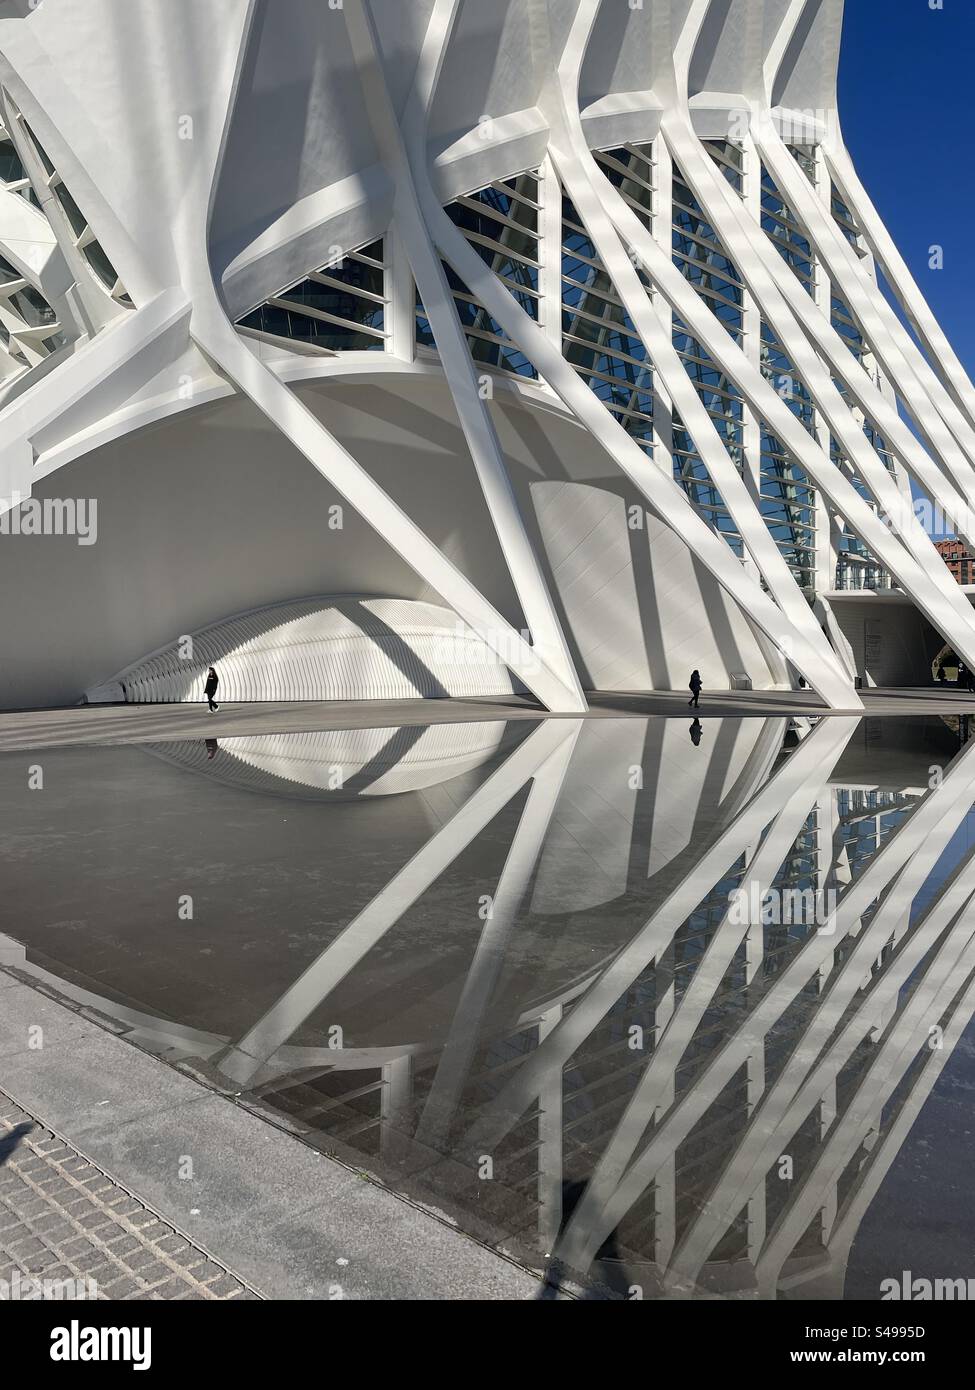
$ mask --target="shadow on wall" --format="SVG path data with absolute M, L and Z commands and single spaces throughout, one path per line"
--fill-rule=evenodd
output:
M 220 678 L 219 697 L 225 701 L 409 699 L 522 693 L 498 655 L 450 610 L 413 600 L 323 596 L 274 605 L 229 617 L 152 653 L 86 693 L 88 703 L 151 703 L 201 700 L 207 669 L 214 665 Z

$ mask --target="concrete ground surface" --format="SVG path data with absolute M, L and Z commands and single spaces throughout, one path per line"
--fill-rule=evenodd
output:
M 552 715 L 528 699 L 510 697 L 503 699 L 419 699 L 403 701 L 253 703 L 221 705 L 217 713 L 209 713 L 205 704 L 106 705 L 0 713 L 0 752 L 77 744 L 104 744 L 220 737 L 257 733 L 280 733 L 516 719 L 572 718 L 576 715 Z M 878 688 L 862 691 L 863 711 L 827 709 L 812 691 L 739 691 L 704 693 L 697 714 L 701 718 L 850 715 L 938 716 L 975 713 L 975 694 L 934 686 L 921 688 Z M 588 718 L 688 717 L 687 692 L 590 693 Z
M 9 1301 L 68 1298 L 75 1300 L 210 1300 L 255 1299 L 260 1297 L 173 1228 L 53 1132 L 47 1129 L 0 1090 L 0 1292 Z
M 536 1276 L 468 1238 L 451 1225 L 275 1128 L 226 1096 L 215 1093 L 0 968 L 0 1278 L 95 1278 L 107 1298 L 221 1298 L 419 1300 L 533 1299 L 541 1288 Z

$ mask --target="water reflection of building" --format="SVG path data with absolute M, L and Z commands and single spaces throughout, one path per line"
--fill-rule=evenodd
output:
M 192 1058 L 288 1121 L 311 1142 L 355 1161 L 529 1262 L 593 1276 L 615 1290 L 841 1297 L 847 1256 L 864 1213 L 975 1007 L 975 871 L 957 836 L 975 798 L 975 755 L 969 745 L 951 760 L 915 734 L 915 747 L 893 751 L 877 728 L 833 718 L 789 731 L 785 720 L 708 721 L 696 749 L 682 721 L 560 720 L 533 726 L 436 828 L 426 843 L 246 1033 L 232 1039 L 129 1013 L 132 1035 L 176 1060 Z M 728 904 L 733 888 L 810 892 L 832 907 L 826 924 L 736 919 Z M 463 920 L 475 940 L 463 973 L 443 969 L 439 949 Z M 303 746 L 289 769 L 281 739 L 268 744 L 276 775 L 301 779 Z M 498 743 L 468 728 L 457 756 Z M 486 835 L 504 825 L 503 843 L 488 850 Z M 262 764 L 261 749 L 248 746 L 249 767 Z

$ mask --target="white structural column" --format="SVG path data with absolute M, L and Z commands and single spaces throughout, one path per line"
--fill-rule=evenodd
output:
M 833 361 L 836 371 L 845 373 L 852 394 L 859 395 L 866 413 L 877 423 L 920 480 L 953 515 L 961 512 L 960 498 L 899 419 L 896 410 L 882 396 L 759 228 L 754 225 L 702 150 L 691 129 L 677 118 L 665 120 L 664 128 L 696 197 L 721 231 L 737 264 L 744 267 L 744 279 L 752 288 L 767 319 L 788 352 L 806 386 L 845 453 L 889 519 L 890 527 L 941 593 L 940 611 L 953 611 L 953 627 L 949 631 L 939 628 L 947 640 L 955 641 L 959 625 L 975 629 L 970 606 L 937 554 L 894 480 L 867 439 L 813 347 L 800 330 L 793 313 L 802 318 L 815 336 L 815 346 Z M 793 417 L 792 433 L 815 447 L 818 461 L 835 477 L 841 476 L 825 452 Z M 855 530 L 859 519 L 870 513 L 858 494 L 855 513 L 846 505 L 841 511 Z M 805 179 L 794 160 L 789 157 L 797 179 Z M 886 529 L 874 519 L 874 535 Z M 807 183 L 808 196 L 816 203 L 814 192 Z
M 750 489 L 736 468 L 673 345 L 671 331 L 660 319 L 617 235 L 604 205 L 608 201 L 622 205 L 642 233 L 640 252 L 645 244 L 658 245 L 595 166 L 583 135 L 577 106 L 580 69 L 596 6 L 589 0 L 580 6 L 559 66 L 559 110 L 553 113 L 553 156 L 555 165 L 636 328 L 649 351 L 655 367 L 692 438 L 741 535 L 747 551 L 795 629 L 805 637 L 821 658 L 819 679 L 807 676 L 816 687 L 824 678 L 823 667 L 838 680 L 849 683 L 785 561 L 757 510 L 754 481 Z M 660 289 L 672 309 L 676 307 L 662 284 Z
M 34 438 L 73 409 L 103 409 L 107 414 L 116 409 L 135 383 L 151 380 L 172 357 L 176 344 L 187 344 L 191 307 L 187 294 L 179 288 L 164 291 L 140 308 L 128 313 L 110 328 L 82 345 L 57 368 L 57 393 L 53 392 L 46 377 L 10 403 L 3 412 L 3 446 L 0 450 L 0 515 L 11 508 L 15 501 L 29 497 L 34 479 Z
M 885 276 L 928 352 L 930 363 L 923 359 L 893 311 L 887 323 L 892 333 L 897 329 L 894 339 L 905 352 L 941 409 L 946 409 L 943 397 L 933 388 L 928 377 L 933 362 L 936 372 L 935 381 L 944 385 L 954 405 L 962 412 L 969 431 L 975 430 L 975 388 L 947 338 L 927 304 L 911 273 L 864 188 L 844 146 L 838 143 L 826 145 L 827 161 L 846 203 L 856 214 L 868 243 Z M 954 429 L 956 417 L 949 411 L 946 417 Z
M 374 134 L 395 179 L 394 221 L 402 241 L 436 342 L 445 375 L 498 540 L 532 634 L 535 657 L 547 667 L 551 680 L 564 686 L 558 706 L 559 710 L 583 712 L 587 707 L 565 638 L 517 503 L 487 404 L 480 394 L 478 379 L 445 275 L 424 222 L 414 189 L 415 170 L 424 171 L 426 153 L 423 118 L 436 86 L 436 71 L 427 73 L 428 88 L 409 104 L 403 134 L 392 107 L 372 22 L 362 0 L 346 0 L 347 28 L 362 72 Z
M 179 230 L 187 247 L 186 272 L 193 305 L 191 334 L 199 346 L 297 449 L 311 462 L 407 563 L 424 578 L 484 641 L 499 655 L 550 710 L 579 709 L 581 697 L 551 672 L 528 643 L 498 612 L 263 361 L 254 355 L 233 327 L 217 294 L 205 253 L 206 227 L 200 223 L 206 215 L 219 163 L 217 159 L 198 198 L 187 197 L 184 213 L 188 223 Z M 238 81 L 254 11 L 253 3 L 247 7 L 239 41 Z M 230 99 L 226 118 L 228 125 L 234 104 Z
M 584 170 L 559 147 L 553 146 L 554 163 L 636 328 L 649 351 L 670 398 L 692 436 L 703 461 L 743 539 L 745 547 L 797 634 L 801 634 L 820 658 L 816 675 L 806 673 L 812 684 L 821 689 L 824 679 L 848 682 L 783 557 L 759 515 L 749 489 L 735 467 L 695 387 L 681 363 L 668 331 L 663 327 Z M 857 698 L 848 688 L 846 697 L 849 704 Z
M 835 508 L 910 594 L 935 627 L 946 639 L 975 653 L 975 620 L 966 601 L 946 573 L 923 567 L 917 555 L 877 517 L 761 374 L 757 372 L 663 251 L 647 233 L 624 202 L 608 192 L 607 207 L 624 236 L 644 262 L 648 272 L 753 408 L 757 410 Z M 875 469 L 884 471 L 879 459 L 862 435 L 856 440 L 847 424 L 842 429 L 878 490 L 886 486 Z M 818 375 L 792 338 L 786 344 L 802 375 Z M 695 160 L 685 132 L 683 138 L 674 140 L 677 154 L 683 152 L 692 168 Z M 916 520 L 911 513 L 905 535 L 920 548 L 924 536 L 913 533 Z M 890 479 L 891 501 L 896 513 L 902 511 L 899 494 Z M 758 274 L 754 265 L 749 277 L 759 299 Z M 828 395 L 824 385 L 817 399 L 821 406 Z M 728 229 L 719 218 L 718 231 Z
M 780 137 L 770 108 L 778 67 L 812 0 L 793 0 L 783 16 L 765 64 L 756 127 L 763 156 L 785 181 L 780 187 L 799 197 L 798 215 L 809 214 L 808 231 L 815 246 L 871 340 L 871 346 L 884 371 L 910 405 L 924 437 L 929 440 L 936 411 L 949 426 L 971 462 L 975 462 L 975 389 L 923 298 L 899 252 L 863 188 L 840 135 L 837 113 L 827 112 L 826 127 L 817 150 L 825 173 L 825 209 L 809 208 L 807 192 L 796 180 L 793 162 Z M 934 370 L 888 303 L 875 280 L 864 272 L 860 259 L 829 215 L 833 180 L 859 222 L 865 240 L 936 366 Z M 968 470 L 951 470 L 964 489 L 968 481 Z M 946 449 L 944 459 L 950 468 L 955 455 Z M 935 453 L 945 445 L 933 444 Z
M 669 253 L 651 236 L 606 179 L 590 200 L 602 216 L 602 204 L 659 288 L 729 378 L 734 381 L 747 404 L 764 418 L 818 487 L 907 590 L 938 631 L 959 648 L 967 648 L 975 657 L 975 617 L 942 566 L 934 568 L 934 578 L 873 512 L 733 340 L 673 264 Z M 573 155 L 591 179 L 601 178 L 582 137 L 573 82 L 598 8 L 593 0 L 581 0 L 563 61 L 559 88 L 561 112 L 552 112 L 553 126 L 567 125 L 566 139 L 572 142 L 571 153 L 561 158 L 555 149 L 556 164 L 569 166 Z M 705 160 L 685 114 L 665 129 L 672 148 L 693 166 Z M 819 369 L 843 410 L 836 416 L 864 468 L 886 471 L 862 434 L 854 440 L 847 411 L 829 378 Z M 764 523 L 754 506 L 743 538 L 748 546 Z M 814 354 L 808 349 L 800 364 L 816 374 Z M 802 672 L 822 694 L 822 674 L 813 677 L 795 660 Z M 722 482 L 731 469 L 730 461 L 720 464 Z M 807 346 L 789 341 L 790 352 Z M 885 485 L 875 472 L 877 486 Z M 720 218 L 719 232 L 728 219 Z M 900 511 L 900 494 L 894 499 Z
M 683 537 L 725 590 L 782 651 L 828 704 L 835 708 L 859 709 L 860 701 L 837 665 L 823 654 L 822 643 L 814 643 L 788 620 L 780 608 L 745 571 L 741 563 L 721 538 L 695 513 L 682 489 L 660 471 L 578 377 L 541 328 L 524 311 L 473 250 L 442 209 L 430 186 L 417 178 L 417 190 L 426 223 L 445 257 L 514 343 L 533 363 L 541 376 L 579 420 L 589 428 L 618 465 L 644 495 L 657 516 Z M 455 15 L 455 0 L 437 0 L 420 63 L 421 71 L 433 64 Z M 975 665 L 975 639 L 971 645 Z
M 800 284 L 758 228 L 745 227 L 752 251 L 758 255 L 816 348 L 847 387 L 852 398 L 881 431 L 921 485 L 973 539 L 975 528 L 969 514 L 975 501 L 975 475 L 971 466 L 975 453 L 975 434 L 966 452 L 928 395 L 925 386 L 897 349 L 891 326 L 875 306 L 878 292 L 847 241 L 777 135 L 763 134 L 758 148 L 778 187 L 801 221 L 816 255 L 826 264 L 838 295 L 848 303 L 863 327 L 868 346 L 886 374 L 907 401 L 932 454 L 928 454 L 838 334 L 825 312 L 816 313 Z

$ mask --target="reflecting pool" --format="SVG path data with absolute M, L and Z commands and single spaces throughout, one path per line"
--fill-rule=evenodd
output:
M 126 1037 L 535 1269 L 604 1297 L 881 1298 L 884 1279 L 975 1277 L 975 1178 L 970 1160 L 975 1092 L 975 745 L 955 720 L 558 718 L 59 749 L 0 756 L 5 956 L 30 978 L 121 1028 Z

